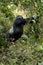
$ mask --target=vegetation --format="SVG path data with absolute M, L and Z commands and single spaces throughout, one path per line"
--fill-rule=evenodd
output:
M 0 0 L 0 65 L 43 65 L 43 0 L 22 0 L 24 1 L 20 0 Z M 14 41 L 14 45 L 6 41 L 5 36 L 6 33 L 8 29 L 10 29 L 13 23 L 13 21 L 17 15 L 21 15 L 25 18 L 27 18 L 33 16 L 35 20 L 38 15 L 39 17 L 38 22 L 36 23 L 31 24 L 29 20 L 28 21 L 28 25 L 27 23 L 24 27 L 24 31 L 23 34 L 21 38 L 15 42 Z M 9 47 L 8 48 L 4 46 L 6 46 L 6 44 L 9 44 Z

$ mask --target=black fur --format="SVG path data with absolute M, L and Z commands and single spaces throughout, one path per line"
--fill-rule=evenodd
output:
M 20 14 L 19 16 L 17 16 L 11 29 L 7 31 L 6 36 L 7 41 L 13 42 L 19 39 L 23 33 L 23 26 L 25 25 L 26 21 Z

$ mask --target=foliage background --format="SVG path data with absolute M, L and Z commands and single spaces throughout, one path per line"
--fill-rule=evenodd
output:
M 22 0 L 24 1 L 20 0 L 0 0 L 0 65 L 43 65 L 43 0 Z M 28 20 L 28 24 L 24 26 L 24 32 L 21 38 L 14 43 L 14 45 L 12 44 L 9 45 L 9 48 L 6 48 L 5 45 L 8 44 L 9 44 L 5 39 L 4 37 L 6 33 L 7 30 L 10 29 L 13 24 L 13 21 L 17 15 L 21 15 L 25 18 L 29 17 L 33 15 L 35 18 L 38 14 L 39 17 L 40 15 L 40 17 L 37 24 L 33 24 L 31 27 Z M 38 38 L 36 38 L 36 37 L 38 33 Z M 34 27 L 35 27 L 35 31 L 34 31 Z M 35 32 L 36 31 L 37 29 L 37 32 Z

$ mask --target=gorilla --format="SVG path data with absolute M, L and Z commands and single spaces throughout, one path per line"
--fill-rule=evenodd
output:
M 39 21 L 39 17 L 41 17 L 37 15 L 36 17 L 32 16 L 28 19 L 30 19 L 30 24 L 36 23 L 36 25 Z
M 6 33 L 5 38 L 8 40 L 6 41 L 14 42 L 20 38 L 23 33 L 23 26 L 25 25 L 26 21 L 21 15 L 18 15 L 14 21 L 13 26 L 12 25 L 11 29 L 9 29 Z

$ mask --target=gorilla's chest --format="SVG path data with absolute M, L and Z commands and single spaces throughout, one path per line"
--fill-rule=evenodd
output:
M 16 37 L 20 37 L 23 33 L 23 28 L 21 27 L 16 27 L 14 31 L 14 36 Z

